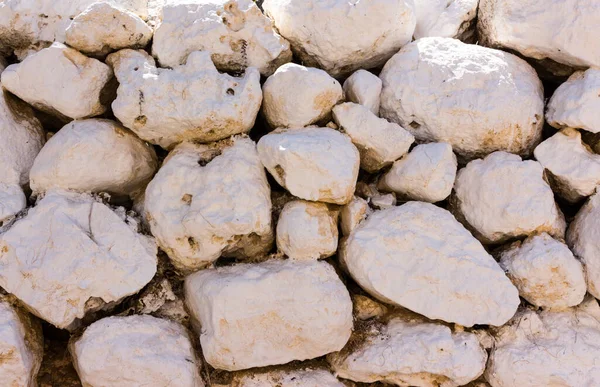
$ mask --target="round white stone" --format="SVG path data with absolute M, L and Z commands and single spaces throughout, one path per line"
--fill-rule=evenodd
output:
M 382 88 L 382 81 L 375 75 L 365 70 L 360 69 L 347 78 L 343 85 L 343 90 L 347 101 L 356 103 L 364 106 L 371 110 L 375 115 L 379 115 L 380 101 L 380 96 Z

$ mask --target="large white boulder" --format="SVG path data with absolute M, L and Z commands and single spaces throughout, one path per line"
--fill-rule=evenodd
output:
M 411 132 L 421 142 L 446 142 L 452 145 L 456 153 L 466 159 L 481 157 L 498 150 L 527 155 L 540 140 L 543 123 L 544 98 L 542 85 L 535 71 L 523 60 L 512 54 L 471 44 L 466 44 L 452 38 L 422 38 L 404 47 L 386 63 L 380 75 L 383 82 L 380 113 L 382 117 L 399 124 Z
M 432 319 L 438 319 L 467 326 L 478 324 L 502 325 L 512 317 L 519 304 L 518 292 L 497 263 L 477 240 L 447 211 L 432 204 L 420 202 L 409 202 L 403 205 L 376 212 L 359 224 L 344 243 L 340 256 L 341 262 L 360 286 L 372 295 L 382 301 L 402 306 Z
M 206 145 L 184 142 L 171 152 L 154 178 L 147 187 L 144 200 L 145 214 L 159 245 L 169 256 L 176 267 L 182 270 L 196 270 L 211 263 L 222 255 L 241 257 L 259 256 L 269 251 L 273 241 L 270 190 L 264 169 L 259 159 L 254 142 L 248 138 L 238 137 L 221 143 Z
M 174 67 L 184 63 L 189 54 L 194 51 L 209 51 L 216 67 L 223 71 L 238 71 L 250 66 L 258 68 L 262 75 L 269 76 L 281 65 L 291 61 L 292 55 L 289 43 L 276 32 L 270 19 L 266 17 L 252 0 L 209 0 L 200 2 L 167 3 L 162 9 L 161 19 L 155 31 L 152 48 L 153 54 L 163 67 Z
M 153 58 L 144 51 L 125 49 L 109 55 L 107 61 L 114 69 L 119 85 L 116 98 L 112 104 L 113 113 L 125 126 L 133 131 L 142 139 L 165 148 L 171 148 L 180 142 L 187 140 L 207 142 L 223 139 L 235 134 L 249 131 L 254 124 L 262 99 L 260 84 L 260 75 L 257 69 L 249 67 L 243 77 L 235 77 L 218 72 L 211 60 L 210 53 L 197 51 L 189 55 L 185 64 L 169 69 L 157 68 Z
M 312 127 L 306 128 L 274 131 L 264 136 L 259 140 L 257 148 L 262 163 L 280 185 L 287 189 L 291 194 L 302 199 L 338 204 L 345 204 L 351 200 L 354 192 L 358 175 L 360 159 L 358 151 L 351 141 L 349 137 L 333 129 Z
M 20 63 L 13 64 L 7 67 L 1 75 L 2 86 L 28 103 L 41 110 L 51 114 L 74 119 L 79 119 L 99 115 L 105 112 L 106 108 L 104 98 L 105 87 L 113 75 L 111 68 L 105 64 L 93 58 L 89 58 L 75 50 L 60 43 L 54 43 L 53 45 L 27 57 Z
M 405 44 L 411 41 L 416 23 L 413 0 L 382 0 L 360 1 L 334 0 L 330 1 L 320 0 L 290 1 L 264 0 L 263 5 L 266 14 L 273 19 L 278 31 L 292 44 L 292 49 L 302 62 L 311 66 L 323 68 L 333 76 L 342 76 L 360 68 L 373 68 L 381 65 Z
M 32 313 L 60 328 L 73 328 L 77 319 L 83 318 L 86 313 L 109 307 L 125 297 L 136 293 L 151 280 L 156 271 L 157 259 L 157 248 L 152 238 L 137 233 L 135 221 L 127 217 L 124 210 L 117 213 L 88 194 L 81 194 L 59 191 L 51 191 L 0 237 L 0 286 L 20 299 Z
M 276 369 L 268 371 L 243 371 L 234 374 L 232 382 L 223 387 L 237 386 L 235 387 L 271 387 L 275 386 L 280 387 L 344 387 L 345 385 L 341 382 L 328 370 L 321 368 L 302 367 L 290 369 L 289 366 L 283 369 Z M 213 386 L 220 387 L 218 383 Z
M 562 238 L 566 227 L 564 216 L 554 201 L 554 195 L 549 185 L 544 178 L 544 168 L 540 163 L 530 160 L 522 160 L 519 156 L 503 152 L 495 152 L 482 159 L 472 161 L 458 172 L 454 188 L 454 194 L 451 199 L 455 215 L 465 223 L 483 243 L 499 243 L 514 238 L 524 237 L 535 233 L 546 232 L 555 237 Z
M 199 271 L 187 277 L 184 286 L 186 302 L 192 315 L 201 325 L 200 340 L 206 361 L 217 369 L 236 370 L 287 363 L 294 360 L 312 359 L 343 348 L 350 336 L 353 324 L 352 315 L 352 303 L 348 292 L 332 266 L 320 261 L 272 260 L 257 264 L 246 264 Z
M 474 26 L 479 0 L 415 0 L 415 6 L 417 22 L 413 38 L 418 39 L 424 37 L 442 37 L 457 38 L 464 40 L 470 39 L 473 35 L 475 30 Z
M 89 326 L 82 335 L 71 342 L 69 348 L 78 374 L 84 386 L 142 387 L 147 386 L 205 387 L 199 372 L 200 366 L 187 332 L 180 324 L 146 315 L 135 315 L 125 317 L 110 317 L 99 320 Z
M 380 96 L 382 88 L 382 81 L 377 76 L 366 70 L 360 69 L 347 78 L 343 85 L 343 90 L 347 101 L 356 103 L 364 106 L 371 110 L 375 115 L 379 115 L 380 101 Z
M 153 148 L 116 122 L 102 119 L 90 119 L 73 121 L 52 136 L 37 156 L 30 172 L 30 185 L 34 193 L 42 193 L 51 188 L 60 188 L 85 192 L 106 192 L 118 195 L 133 195 L 144 190 L 157 169 L 158 165 L 157 157 Z

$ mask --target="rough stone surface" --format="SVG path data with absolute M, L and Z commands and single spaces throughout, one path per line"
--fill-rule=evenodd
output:
M 368 204 L 366 200 L 360 197 L 354 196 L 350 202 L 343 207 L 340 212 L 340 222 L 341 230 L 344 236 L 348 236 L 358 225 L 361 221 L 365 219 L 370 212 Z
M 554 201 L 554 195 L 549 185 L 544 179 L 544 169 L 539 162 L 528 160 L 523 161 L 519 156 L 503 152 L 495 152 L 484 159 L 474 160 L 458 172 L 454 188 L 455 193 L 452 198 L 453 210 L 457 217 L 470 227 L 476 236 L 484 243 L 500 243 L 509 239 L 527 236 L 539 232 L 546 232 L 555 237 L 562 238 L 566 227 L 564 216 Z
M 457 154 L 467 159 L 477 158 L 498 150 L 527 155 L 539 141 L 542 133 L 544 101 L 542 85 L 535 71 L 523 60 L 511 54 L 475 45 L 465 44 L 455 39 L 445 38 L 423 38 L 406 46 L 387 62 L 380 75 L 383 82 L 380 113 L 382 117 L 399 124 L 411 132 L 421 142 L 446 142 L 451 144 Z
M 136 315 L 125 317 L 109 317 L 98 321 L 89 326 L 80 338 L 75 339 L 69 346 L 78 373 L 84 386 L 106 386 L 123 387 L 162 386 L 204 387 L 204 383 L 199 373 L 199 365 L 187 332 L 184 327 L 176 323 L 146 315 L 142 316 Z
M 318 368 L 301 368 L 299 369 L 266 371 L 262 372 L 258 371 L 254 372 L 250 371 L 246 372 L 241 372 L 233 376 L 233 381 L 226 386 L 245 387 L 270 387 L 274 386 L 281 387 L 344 387 L 345 385 L 336 378 L 332 373 L 327 370 Z
M 106 62 L 112 65 L 120 85 L 117 91 L 117 97 L 112 104 L 113 113 L 125 126 L 133 131 L 142 139 L 165 148 L 171 148 L 181 141 L 192 140 L 203 142 L 215 141 L 232 135 L 249 131 L 254 124 L 262 99 L 260 84 L 260 73 L 254 68 L 249 68 L 243 77 L 234 77 L 218 72 L 211 61 L 209 52 L 196 51 L 188 56 L 186 64 L 169 69 L 157 68 L 153 58 L 143 51 L 126 49 L 109 55 Z
M 30 173 L 31 189 L 38 194 L 52 188 L 60 188 L 85 192 L 106 192 L 118 195 L 131 195 L 143 190 L 156 171 L 158 162 L 154 149 L 117 123 L 109 120 L 90 119 L 70 122 L 50 138 L 36 158 Z
M 274 260 L 256 264 L 247 264 L 200 271 L 187 277 L 185 283 L 186 302 L 191 313 L 201 324 L 200 340 L 206 361 L 217 369 L 235 370 L 286 363 L 295 360 L 310 359 L 341 350 L 350 336 L 352 328 L 352 304 L 348 292 L 332 267 L 327 263 L 313 260 L 307 261 Z
M 289 43 L 274 30 L 271 20 L 264 15 L 252 0 L 208 0 L 210 1 L 166 4 L 162 11 L 162 19 L 155 32 L 152 49 L 154 55 L 163 67 L 174 67 L 185 62 L 189 54 L 194 51 L 209 51 L 216 67 L 223 71 L 238 71 L 250 66 L 258 68 L 262 75 L 269 76 L 281 65 L 291 61 L 292 55 Z
M 169 256 L 176 267 L 184 271 L 197 269 L 207 265 L 222 255 L 246 257 L 259 256 L 269 251 L 273 240 L 270 191 L 265 172 L 258 157 L 255 144 L 249 138 L 239 137 L 222 143 L 206 145 L 183 142 L 172 151 L 145 191 L 145 214 L 159 245 Z
M 106 108 L 102 100 L 103 91 L 108 81 L 114 76 L 111 68 L 98 60 L 90 58 L 60 43 L 54 43 L 53 45 L 27 57 L 23 62 L 8 66 L 1 76 L 2 86 L 9 91 L 35 107 L 50 114 L 76 119 L 95 116 L 104 113 Z
M 375 318 L 381 318 L 385 316 L 388 312 L 388 307 L 381 303 L 366 296 L 362 295 L 353 295 L 352 298 L 353 303 L 353 307 L 355 318 L 361 321 L 366 321 Z
M 457 171 L 457 159 L 453 152 L 450 144 L 444 143 L 430 143 L 416 146 L 412 151 L 393 164 L 392 168 L 381 177 L 378 185 L 379 189 L 386 191 L 392 191 L 401 196 L 408 199 L 435 203 L 444 200 L 451 194 Z
M 424 37 L 437 37 L 460 38 L 464 40 L 471 38 L 474 32 L 474 20 L 477 14 L 477 8 L 479 0 L 415 0 L 415 6 L 417 22 L 413 38 L 418 39 Z
M 520 303 L 517 289 L 512 285 L 499 266 L 478 241 L 447 211 L 428 203 L 409 202 L 401 206 L 379 211 L 371 215 L 354 230 L 343 245 L 340 258 L 344 266 L 360 286 L 372 295 L 383 301 L 402 306 L 432 319 L 438 319 L 467 326 L 478 324 L 502 325 L 512 317 Z
M 283 127 L 303 127 L 330 118 L 333 106 L 343 99 L 343 90 L 339 82 L 320 69 L 307 67 L 292 63 L 288 63 L 280 67 L 268 78 L 263 86 L 264 100 L 262 111 L 269 125 L 274 128 Z
M 33 208 L 0 237 L 0 286 L 20 299 L 32 313 L 60 328 L 71 328 L 76 320 L 83 318 L 86 312 L 99 310 L 137 292 L 150 281 L 156 271 L 156 246 L 152 238 L 137 233 L 135 229 L 136 224 L 126 217 L 124 211 L 118 214 L 89 195 L 55 191 L 51 191 Z
M 546 308 L 564 308 L 580 304 L 583 300 L 587 290 L 583 268 L 580 262 L 574 258 L 573 254 L 565 244 L 554 239 L 545 233 L 527 238 L 524 242 L 516 242 L 500 254 L 500 264 L 519 291 L 520 295 L 533 305 Z
M 373 173 L 392 163 L 407 153 L 414 140 L 414 136 L 400 126 L 377 116 L 366 107 L 355 103 L 343 103 L 333 108 L 333 117 L 340 129 L 350 136 L 353 143 L 359 151 L 361 156 L 361 167 L 368 172 Z
M 289 40 L 293 50 L 302 62 L 311 66 L 323 68 L 333 76 L 348 74 L 359 68 L 373 68 L 381 65 L 403 46 L 411 40 L 416 23 L 413 2 L 404 0 L 389 0 L 355 1 L 337 0 L 329 1 L 317 0 L 293 1 L 265 0 L 263 5 L 266 15 L 271 17 L 282 36 Z
M 380 101 L 380 96 L 382 88 L 382 81 L 375 75 L 365 70 L 360 69 L 347 78 L 343 85 L 343 89 L 346 100 L 365 106 L 376 115 L 379 115 Z

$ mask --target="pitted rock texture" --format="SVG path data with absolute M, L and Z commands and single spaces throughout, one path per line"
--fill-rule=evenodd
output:
M 473 37 L 475 20 L 479 0 L 415 0 L 415 5 L 417 22 L 413 38 L 418 39 L 424 37 L 440 37 L 459 38 L 462 40 L 469 40 Z
M 344 387 L 345 385 L 335 377 L 332 373 L 325 369 L 319 368 L 314 369 L 310 368 L 301 369 L 263 371 L 265 372 L 256 371 L 254 372 L 250 371 L 240 372 L 235 374 L 231 383 L 226 386 L 245 387 L 270 387 L 274 386 L 283 387 Z

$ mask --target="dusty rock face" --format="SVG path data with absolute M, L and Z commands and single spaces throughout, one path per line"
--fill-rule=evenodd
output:
M 467 160 L 483 156 L 498 150 L 527 155 L 540 140 L 543 123 L 543 87 L 534 70 L 523 60 L 511 54 L 475 45 L 465 44 L 455 39 L 443 38 L 423 38 L 406 46 L 387 62 L 380 75 L 383 82 L 380 113 L 382 117 L 399 124 L 411 132 L 419 142 L 446 142 L 452 145 L 455 152 Z
M 89 195 L 55 191 L 51 191 L 33 208 L 0 237 L 0 286 L 20 299 L 31 312 L 60 328 L 71 328 L 76 319 L 83 318 L 86 312 L 98 310 L 138 291 L 152 278 L 156 270 L 156 247 L 152 238 L 137 233 L 135 229 L 136 224 L 126 217 L 124 211 L 120 214 L 115 212 Z
M 31 189 L 38 194 L 52 188 L 60 188 L 84 192 L 107 192 L 119 195 L 130 195 L 143 190 L 152 177 L 158 166 L 155 150 L 117 123 L 109 120 L 89 119 L 69 123 L 54 135 L 50 139 L 36 158 L 30 173 Z
M 290 63 L 279 67 L 275 73 L 267 79 L 263 87 L 264 99 L 262 110 L 269 125 L 274 128 L 283 127 L 303 127 L 323 120 L 331 116 L 331 110 L 343 97 L 343 90 L 339 82 L 322 70 Z M 290 93 L 291 89 L 295 92 Z
M 548 58 L 554 61 L 571 66 L 580 67 L 600 66 L 600 48 L 590 32 L 590 26 L 594 25 L 600 15 L 600 4 L 594 0 L 555 0 L 544 2 L 532 0 L 479 0 L 478 26 L 480 38 L 485 44 L 509 49 L 517 51 L 524 56 L 536 59 Z
M 348 236 L 358 225 L 361 221 L 365 219 L 370 212 L 369 206 L 366 200 L 360 197 L 354 196 L 350 202 L 344 206 L 342 208 L 340 212 L 340 222 L 341 230 L 344 236 Z
M 539 232 L 546 232 L 555 237 L 562 238 L 566 227 L 564 217 L 555 202 L 553 193 L 543 176 L 544 171 L 542 165 L 537 162 L 529 160 L 522 161 L 519 156 L 503 152 L 496 152 L 481 160 L 474 160 L 458 172 L 454 187 L 453 210 L 474 232 L 483 243 L 498 243 L 511 239 L 530 235 Z
M 415 0 L 415 6 L 417 22 L 413 38 L 418 39 L 424 37 L 440 37 L 459 38 L 462 40 L 467 40 L 471 38 L 474 33 L 474 20 L 477 14 L 477 8 L 479 0 Z
M 40 110 L 55 115 L 78 119 L 95 116 L 104 113 L 106 108 L 102 101 L 102 94 L 107 82 L 114 76 L 111 68 L 98 60 L 90 58 L 60 43 L 55 43 L 49 47 L 29 56 L 20 63 L 8 66 L 1 76 L 2 86 L 9 91 Z
M 271 20 L 264 15 L 252 0 L 209 0 L 211 1 L 166 4 L 162 10 L 161 20 L 155 31 L 152 49 L 154 55 L 163 67 L 174 67 L 184 63 L 189 54 L 194 51 L 209 51 L 216 67 L 223 71 L 238 71 L 250 67 L 257 67 L 262 75 L 269 76 L 281 65 L 291 61 L 292 55 L 289 43 L 274 30 Z
M 343 85 L 343 90 L 347 100 L 364 106 L 371 110 L 375 115 L 379 115 L 380 101 L 380 97 L 382 86 L 382 81 L 375 75 L 365 70 L 358 70 L 347 78 Z
M 109 317 L 95 322 L 86 329 L 82 336 L 71 343 L 70 349 L 79 376 L 84 386 L 161 386 L 204 387 L 204 383 L 199 373 L 199 365 L 188 335 L 184 327 L 176 323 L 146 315 L 147 316 Z
M 502 325 L 512 317 L 519 303 L 518 292 L 494 260 L 477 240 L 447 211 L 428 203 L 410 202 L 400 206 L 376 212 L 360 223 L 347 239 L 341 251 L 340 259 L 347 270 L 360 286 L 375 297 L 385 302 L 399 305 L 432 319 L 438 319 L 467 326 L 478 324 Z
M 341 382 L 327 370 L 306 368 L 307 369 L 278 370 L 262 372 L 244 372 L 234 375 L 232 382 L 226 386 L 245 387 L 270 387 L 274 386 L 283 387 L 344 387 L 345 385 Z
M 264 0 L 263 7 L 266 14 L 274 20 L 275 25 L 281 34 L 291 43 L 292 49 L 302 62 L 309 65 L 322 68 L 333 76 L 348 74 L 359 68 L 373 68 L 381 65 L 400 48 L 411 40 L 416 22 L 413 2 L 402 0 L 378 0 L 366 2 L 350 2 L 342 0 L 326 1 L 319 0 L 291 1 Z
M 144 199 L 146 216 L 159 245 L 169 256 L 176 267 L 183 271 L 200 269 L 223 255 L 244 257 L 259 256 L 269 251 L 273 240 L 270 191 L 265 172 L 257 153 L 255 144 L 249 138 L 239 137 L 227 142 L 209 145 L 182 143 L 172 151 L 146 190 Z
M 249 131 L 254 124 L 262 99 L 260 84 L 260 73 L 254 68 L 249 68 L 243 78 L 229 76 L 218 72 L 211 61 L 209 53 L 196 51 L 188 56 L 186 64 L 169 69 L 157 68 L 153 58 L 143 51 L 126 49 L 110 55 L 106 61 L 114 67 L 115 74 L 120 84 L 112 108 L 115 115 L 124 125 L 144 140 L 168 149 L 183 141 L 190 140 L 205 142 L 216 141 L 232 135 Z
M 346 204 L 352 199 L 359 170 L 359 152 L 351 142 L 350 137 L 328 128 L 321 128 L 312 127 L 300 129 L 292 129 L 285 131 L 274 131 L 261 138 L 257 147 L 261 162 L 279 184 L 285 188 L 292 194 L 302 199 L 339 204 Z M 330 151 L 335 148 L 335 152 Z

